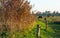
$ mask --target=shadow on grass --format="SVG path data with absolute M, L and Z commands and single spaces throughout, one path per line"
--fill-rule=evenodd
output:
M 54 34 L 55 38 L 60 38 L 60 24 L 52 23 L 47 24 L 50 26 L 48 27 L 50 27 L 56 32 Z

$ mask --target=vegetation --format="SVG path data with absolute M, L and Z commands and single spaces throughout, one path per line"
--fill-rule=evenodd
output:
M 43 18 L 39 18 L 39 23 L 41 20 L 43 24 L 45 22 L 44 18 L 46 18 L 48 22 L 47 25 L 48 25 L 47 30 L 45 29 L 44 31 L 42 27 L 40 28 L 42 28 L 41 31 L 41 37 L 44 38 L 59 38 L 60 36 L 59 32 L 60 34 L 60 16 L 53 16 L 55 17 L 49 16 L 50 17 L 43 16 Z M 41 23 L 39 24 L 42 26 Z M 46 27 L 46 23 L 45 26 L 43 27 Z
M 60 13 L 54 11 L 52 14 L 50 11 L 46 11 L 45 13 L 39 13 L 35 14 L 37 15 L 35 18 L 35 15 L 34 14 L 30 14 L 30 11 L 32 7 L 30 6 L 28 1 L 26 0 L 27 1 L 23 0 L 0 0 L 1 5 L 0 6 L 0 38 L 36 38 L 37 34 L 36 33 L 37 29 L 37 25 L 41 26 L 40 27 L 39 31 L 40 31 L 39 35 L 40 33 L 39 37 L 44 38 L 59 38 L 60 36 L 60 26 L 59 28 L 60 22 Z M 37 16 L 39 17 L 37 18 L 36 19 Z M 47 27 L 47 31 L 46 29 Z M 46 21 L 47 21 L 47 22 L 46 23 Z
M 30 6 L 28 1 L 22 0 L 1 0 L 1 5 L 2 7 L 0 9 L 1 9 L 0 12 L 0 34 L 1 38 L 24 38 L 22 36 L 23 34 L 25 37 L 26 32 L 24 31 L 31 30 L 33 26 L 33 25 L 35 22 L 34 23 L 35 19 L 35 16 L 31 14 L 30 15 L 31 6 Z M 16 35 L 17 35 L 17 36 L 16 37 Z M 20 37 L 20 36 L 21 36 L 21 37 Z
M 41 16 L 49 16 L 47 17 L 52 16 L 60 16 L 60 14 L 57 10 L 57 12 L 55 11 L 51 12 L 51 11 L 39 12 L 39 10 L 36 14 L 36 15 Z

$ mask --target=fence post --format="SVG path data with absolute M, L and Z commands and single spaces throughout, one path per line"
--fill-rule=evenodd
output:
M 40 32 L 39 34 L 40 30 L 39 27 L 40 29 L 39 25 L 37 25 L 36 36 L 36 38 L 39 38 L 40 36 Z
M 46 31 L 48 28 L 48 22 L 46 16 L 45 19 L 44 18 L 46 26 Z

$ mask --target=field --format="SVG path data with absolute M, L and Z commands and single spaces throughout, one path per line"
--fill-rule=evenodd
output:
M 47 28 L 48 30 L 47 31 L 41 31 L 42 34 L 41 34 L 42 38 L 59 38 L 60 37 L 60 16 L 54 16 L 53 18 L 51 15 L 50 17 L 46 17 L 47 20 L 48 21 L 48 24 L 47 25 L 49 26 Z M 44 22 L 44 19 L 45 17 L 41 18 L 40 21 L 43 21 Z M 45 32 L 44 34 L 43 32 Z M 46 24 L 45 27 L 46 27 Z M 42 35 L 43 34 L 43 35 Z

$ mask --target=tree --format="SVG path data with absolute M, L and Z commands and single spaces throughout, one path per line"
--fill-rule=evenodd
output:
M 23 31 L 29 29 L 31 29 L 33 26 L 35 20 L 35 16 L 30 14 L 31 6 L 30 6 L 28 1 L 22 0 L 2 0 L 2 6 L 3 6 L 0 12 L 1 16 L 0 14 L 0 19 L 1 21 L 0 22 L 2 27 L 4 26 L 2 26 L 3 24 L 7 26 L 7 24 L 9 28 L 8 31 L 14 33 L 16 31 Z M 25 1 L 25 2 L 24 3 L 24 1 Z M 4 28 L 2 28 L 2 29 L 3 29 Z
M 52 16 L 54 17 L 56 13 L 54 10 Z

